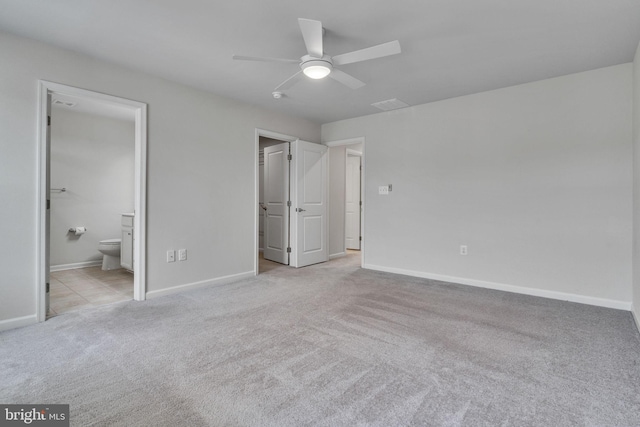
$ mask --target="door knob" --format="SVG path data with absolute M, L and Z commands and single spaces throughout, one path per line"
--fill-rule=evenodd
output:
M 301 208 L 296 208 L 296 212 L 302 212 L 306 210 Z

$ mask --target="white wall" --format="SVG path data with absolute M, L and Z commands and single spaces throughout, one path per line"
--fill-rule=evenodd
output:
M 633 285 L 632 289 L 633 297 L 633 311 L 638 328 L 640 329 L 640 45 L 639 43 L 635 56 L 633 64 L 633 123 L 634 175 L 633 179 L 634 197 L 633 210 L 634 228 L 633 251 Z
M 37 196 L 38 148 L 37 144 L 38 78 L 147 103 L 149 107 L 148 134 L 147 223 L 147 290 L 156 293 L 176 286 L 211 282 L 252 273 L 254 267 L 255 215 L 255 127 L 296 136 L 309 141 L 320 141 L 320 126 L 311 122 L 278 114 L 94 59 L 89 57 L 4 33 L 0 33 L 0 192 L 4 206 L 0 213 L 0 234 L 5 242 L 13 243 L 0 247 L 0 329 L 35 321 Z M 166 263 L 166 250 L 188 248 L 188 261 Z
M 51 140 L 51 188 L 67 188 L 66 192 L 51 192 L 51 200 L 50 263 L 52 267 L 102 260 L 102 255 L 97 248 L 99 240 L 121 238 L 121 213 L 134 211 L 134 156 L 135 126 L 134 122 L 81 113 L 59 107 L 52 109 Z M 69 227 L 87 226 L 87 233 L 79 237 L 69 232 Z
M 547 296 L 629 309 L 631 300 L 632 168 L 631 119 L 632 65 L 626 64 L 547 80 L 323 125 L 322 141 L 366 137 L 365 232 L 366 267 Z M 387 196 L 377 195 L 377 186 L 392 183 L 393 191 Z M 459 256 L 459 245 L 468 245 L 469 255 Z

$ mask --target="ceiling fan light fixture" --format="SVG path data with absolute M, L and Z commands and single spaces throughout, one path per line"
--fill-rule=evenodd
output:
M 324 78 L 330 74 L 333 67 L 332 66 L 331 62 L 324 60 L 311 60 L 304 62 L 301 66 L 304 74 L 310 78 L 315 79 L 320 79 Z

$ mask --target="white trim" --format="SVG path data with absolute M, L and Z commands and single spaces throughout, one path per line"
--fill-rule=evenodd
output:
M 36 318 L 39 323 L 46 319 L 46 251 L 45 243 L 46 223 L 46 210 L 47 184 L 46 180 L 47 160 L 47 121 L 48 99 L 48 87 L 40 80 L 38 94 L 38 114 L 37 118 L 38 134 L 37 153 L 38 159 L 38 163 L 36 185 L 36 214 L 37 218 L 36 227 L 37 231 L 36 250 L 36 281 L 35 286 Z
M 238 281 L 256 276 L 253 270 L 252 271 L 225 276 L 218 278 L 201 281 L 165 288 L 160 290 L 147 292 L 147 298 L 154 298 L 187 291 L 211 286 L 225 284 Z
M 56 265 L 50 265 L 50 271 L 52 272 L 56 271 L 60 271 L 76 269 L 91 267 L 99 266 L 103 263 L 100 259 L 99 261 L 91 261 L 76 263 Z
M 631 310 L 632 316 L 635 322 L 638 332 L 640 332 L 640 319 L 637 314 L 632 304 Z
M 134 300 L 145 300 L 146 278 L 146 200 L 147 114 L 147 105 L 140 102 L 39 79 L 38 120 L 38 143 L 37 152 L 39 164 L 37 180 L 36 203 L 38 220 L 37 225 L 36 259 L 37 266 L 36 295 L 36 314 L 38 322 L 46 319 L 45 306 L 46 293 L 45 278 L 46 262 L 45 257 L 46 209 L 46 185 L 47 151 L 47 103 L 48 95 L 57 93 L 79 97 L 95 99 L 128 107 L 135 111 L 135 195 L 134 208 L 135 212 L 134 225 L 134 260 L 135 264 L 134 281 Z
M 365 138 L 363 137 L 355 137 L 357 138 L 352 138 L 334 141 L 332 141 L 324 142 L 323 144 L 329 147 L 332 147 L 348 145 L 352 145 L 360 143 L 364 143 Z
M 297 140 L 298 138 L 292 136 L 279 133 L 263 129 L 257 128 L 255 130 L 255 134 L 254 173 L 254 184 L 255 200 L 254 204 L 255 208 L 254 237 L 254 252 L 255 256 L 254 261 L 254 266 L 253 275 L 259 275 L 259 254 L 260 250 L 259 245 L 259 210 L 259 186 L 260 182 L 259 171 L 259 140 L 261 136 L 267 138 L 275 139 L 284 142 L 291 142 Z
M 592 297 L 575 294 L 546 290 L 518 286 L 471 279 L 430 273 L 382 266 L 369 264 L 365 264 L 363 268 L 379 271 L 416 277 L 478 287 L 520 294 L 528 295 L 585 304 L 629 311 L 631 310 L 631 302 Z
M 362 202 L 360 208 L 360 227 L 359 232 L 360 244 L 358 250 L 362 250 L 363 229 L 362 225 L 364 204 L 363 199 L 363 194 L 364 182 L 363 178 L 364 174 L 363 159 L 363 155 L 362 151 L 358 151 L 347 148 L 345 150 L 345 189 L 344 187 L 345 195 L 345 209 L 343 221 L 344 236 L 343 243 L 343 249 L 346 253 L 347 248 L 346 241 L 346 232 L 347 214 L 346 209 L 347 179 L 347 173 L 349 157 L 360 157 L 360 190 L 359 201 Z M 363 148 L 364 150 L 364 143 L 361 141 Z
M 341 253 L 331 254 L 329 256 L 329 260 L 343 257 L 347 255 L 346 252 L 339 252 Z
M 0 321 L 0 331 L 4 331 L 6 330 L 13 329 L 26 326 L 33 324 L 38 323 L 38 316 L 35 314 L 32 315 L 8 319 Z
M 136 174 L 135 178 L 134 227 L 134 251 L 133 255 L 134 283 L 134 300 L 139 301 L 146 300 L 146 220 L 147 216 L 146 212 L 147 164 L 147 105 L 144 103 L 136 103 L 138 106 L 135 116 L 135 155 Z

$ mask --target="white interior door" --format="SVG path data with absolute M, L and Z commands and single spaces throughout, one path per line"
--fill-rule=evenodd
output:
M 347 249 L 351 249 L 360 250 L 360 235 L 361 197 L 361 159 L 360 155 L 347 152 L 346 171 L 346 201 L 345 205 L 346 209 L 345 218 L 345 245 Z
M 264 258 L 269 260 L 288 265 L 289 261 L 289 209 L 288 205 L 289 197 L 289 185 L 290 163 L 288 158 L 290 149 L 288 142 L 264 148 L 264 203 L 265 209 L 264 238 Z
M 292 213 L 292 235 L 293 249 L 291 259 L 291 265 L 295 267 L 301 267 L 317 263 L 328 261 L 327 234 L 327 206 L 328 196 L 327 185 L 328 179 L 327 150 L 326 146 L 298 140 L 291 143 L 293 162 L 292 183 L 293 205 L 296 209 Z

